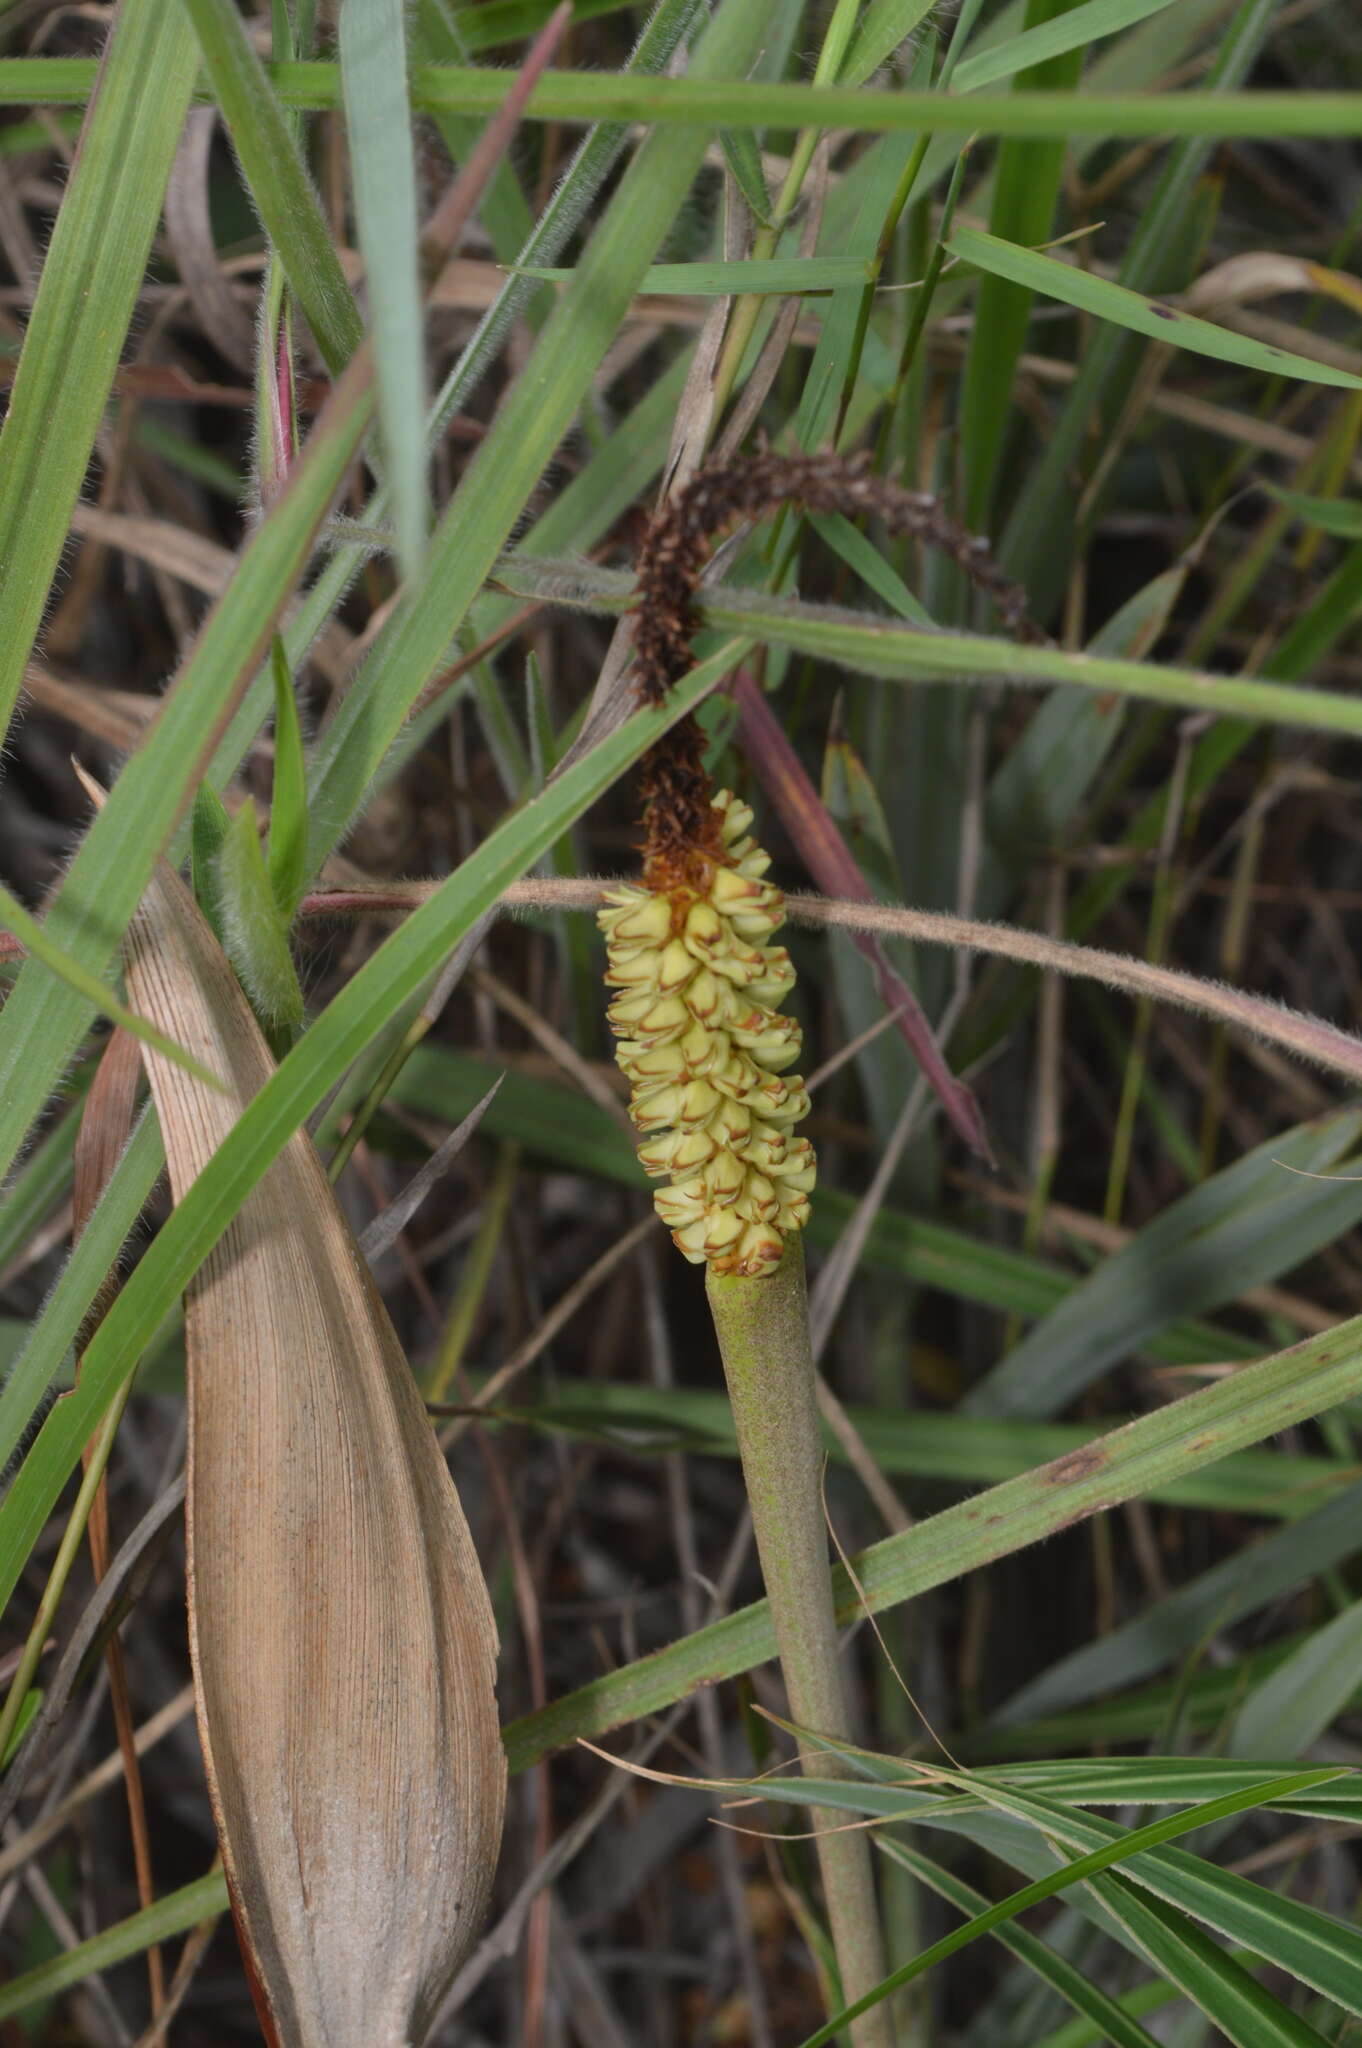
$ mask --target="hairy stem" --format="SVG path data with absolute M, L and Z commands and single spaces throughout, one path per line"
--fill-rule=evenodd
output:
M 823 1455 L 811 1349 L 802 1244 L 796 1235 L 773 1272 L 756 1278 L 707 1276 L 707 1292 L 723 1359 L 757 1544 L 792 1716 L 802 1727 L 847 1742 L 852 1736 L 842 1681 L 822 1503 L 821 1474 Z M 831 1811 L 815 1811 L 813 1816 L 831 1931 L 846 2002 L 853 2002 L 878 1985 L 886 1974 L 867 1834 Z M 850 2026 L 854 2048 L 892 2048 L 891 2024 L 886 2007 L 877 2005 Z M 841 1766 L 831 1753 L 819 1751 L 813 1767 L 820 1777 Z

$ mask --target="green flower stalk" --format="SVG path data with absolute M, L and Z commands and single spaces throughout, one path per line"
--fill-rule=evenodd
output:
M 682 862 L 651 861 L 642 884 L 613 888 L 598 919 L 608 943 L 607 985 L 618 992 L 607 1013 L 620 1042 L 615 1057 L 632 1084 L 631 1119 L 647 1139 L 639 1153 L 647 1173 L 671 1182 L 654 1197 L 656 1210 L 686 1258 L 721 1275 L 756 1277 L 779 1264 L 788 1237 L 805 1226 L 816 1169 L 812 1145 L 793 1128 L 808 1113 L 809 1098 L 801 1078 L 786 1072 L 799 1057 L 802 1035 L 798 1022 L 778 1009 L 796 979 L 787 950 L 769 942 L 783 920 L 783 896 L 765 877 L 770 858 L 749 834 L 752 810 L 726 790 L 713 797 L 707 843 Z

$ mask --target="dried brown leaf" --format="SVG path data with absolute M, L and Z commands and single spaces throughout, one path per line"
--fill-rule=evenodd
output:
M 489 1895 L 500 1839 L 506 1773 L 493 1693 L 497 1632 L 467 1525 L 396 1337 L 306 1134 L 297 1133 L 199 1270 L 186 1301 L 190 1433 L 188 1512 L 190 1629 L 201 1743 L 237 1922 L 267 2034 L 291 2048 L 400 2048 L 423 2039 L 443 1991 L 472 1942 Z M 138 1006 L 174 1027 L 231 1086 L 217 1096 L 153 1053 L 147 1063 L 178 1200 L 272 1070 L 269 1054 L 227 963 L 183 883 L 161 868 L 128 937 L 127 980 Z

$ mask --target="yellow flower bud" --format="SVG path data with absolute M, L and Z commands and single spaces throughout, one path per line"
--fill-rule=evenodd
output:
M 749 1176 L 744 1162 L 728 1149 L 719 1149 L 707 1165 L 702 1176 L 705 1192 L 711 1202 L 718 1206 L 725 1206 L 738 1201 L 747 1184 Z
M 605 900 L 610 907 L 599 914 L 599 923 L 609 939 L 625 941 L 634 940 L 657 945 L 669 936 L 671 928 L 671 906 L 667 899 L 637 887 L 627 886 L 608 893 Z
M 699 968 L 686 991 L 684 999 L 692 1015 L 704 1025 L 721 1023 L 728 1012 L 731 1000 L 725 983 L 707 968 Z
M 670 941 L 658 959 L 655 985 L 665 994 L 672 994 L 684 988 L 698 972 L 697 962 L 679 937 Z

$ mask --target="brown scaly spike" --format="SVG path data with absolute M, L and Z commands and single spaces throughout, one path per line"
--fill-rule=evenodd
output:
M 910 536 L 945 553 L 994 601 L 1004 625 L 1021 640 L 1040 645 L 1046 637 L 1027 615 L 1025 593 L 992 561 L 987 540 L 972 535 L 947 515 L 938 499 L 875 474 L 868 452 L 846 459 L 829 453 L 789 456 L 762 450 L 701 470 L 652 517 L 639 558 L 635 656 L 638 697 L 643 704 L 661 704 L 669 688 L 692 667 L 691 646 L 700 622 L 694 595 L 714 539 L 738 519 L 760 517 L 788 503 L 813 513 L 878 516 L 891 533 Z M 686 880 L 691 870 L 722 858 L 710 808 L 710 786 L 703 767 L 704 738 L 695 719 L 687 717 L 645 759 L 642 778 L 646 810 L 645 874 L 659 885 Z

